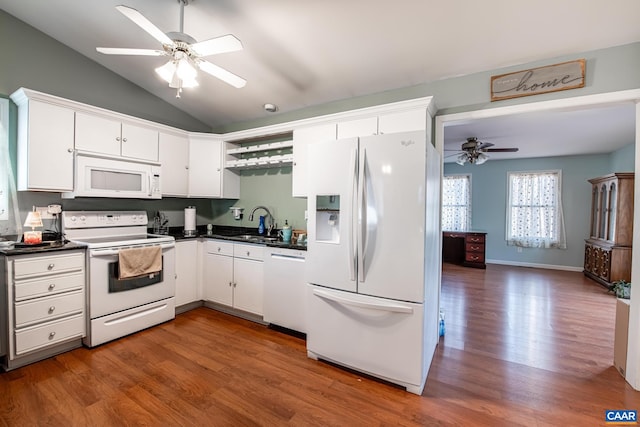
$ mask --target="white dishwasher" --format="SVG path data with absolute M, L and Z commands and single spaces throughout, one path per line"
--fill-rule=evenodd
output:
M 306 333 L 306 296 L 305 265 L 306 251 L 303 250 L 267 247 L 265 252 L 264 263 L 264 313 L 263 318 L 265 322 L 299 332 Z

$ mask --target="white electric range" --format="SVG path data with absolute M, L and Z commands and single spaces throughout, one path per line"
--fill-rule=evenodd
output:
M 87 245 L 87 268 L 88 272 L 87 307 L 88 317 L 87 336 L 83 341 L 85 345 L 92 347 L 175 318 L 175 240 L 172 236 L 147 234 L 148 217 L 145 211 L 63 211 L 62 216 L 62 229 L 65 236 L 70 241 Z M 162 269 L 159 273 L 120 280 L 118 273 L 118 256 L 121 249 L 133 248 L 159 245 L 162 249 Z

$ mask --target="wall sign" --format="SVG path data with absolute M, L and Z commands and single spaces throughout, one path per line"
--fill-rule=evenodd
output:
M 517 72 L 493 76 L 491 78 L 491 101 L 493 101 L 571 89 L 585 87 L 585 59 L 581 59 L 548 66 L 533 68 Z

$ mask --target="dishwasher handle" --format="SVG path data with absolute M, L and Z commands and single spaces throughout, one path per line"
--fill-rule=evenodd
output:
M 270 253 L 271 259 L 280 260 L 290 261 L 299 262 L 305 262 L 305 257 L 298 256 L 292 255 L 280 254 L 272 253 L 271 255 Z

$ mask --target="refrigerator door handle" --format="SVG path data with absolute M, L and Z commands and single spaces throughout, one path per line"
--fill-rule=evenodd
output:
M 356 281 L 357 253 L 355 239 L 357 238 L 354 234 L 354 222 L 358 220 L 352 216 L 351 220 L 349 222 L 349 236 L 348 241 L 350 258 L 349 262 L 350 268 L 350 281 Z M 358 173 L 358 150 L 356 146 L 351 153 L 351 163 L 353 166 L 351 207 L 351 212 L 354 212 L 357 203 Z
M 366 309 L 384 311 L 396 313 L 402 313 L 413 314 L 413 307 L 395 303 L 371 302 L 367 302 L 355 300 L 320 289 L 314 289 L 313 294 L 323 299 L 336 302 L 342 304 Z
M 367 215 L 366 192 L 366 150 L 364 147 L 361 153 L 362 161 L 359 169 L 358 204 L 358 218 L 359 222 L 358 233 L 358 274 L 360 283 L 365 281 L 365 253 L 367 226 Z

